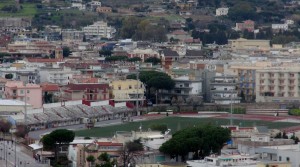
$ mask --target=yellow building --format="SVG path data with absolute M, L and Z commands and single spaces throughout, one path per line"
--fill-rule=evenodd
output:
M 250 49 L 265 50 L 269 50 L 270 48 L 270 40 L 250 40 L 242 38 L 238 38 L 240 39 L 230 40 L 228 40 L 228 43 L 230 47 L 234 50 L 246 49 Z
M 117 102 L 132 101 L 134 102 L 138 100 L 140 104 L 145 100 L 144 94 L 145 92 L 145 88 L 144 84 L 140 81 L 135 80 L 131 79 L 127 79 L 125 80 L 116 80 L 111 82 L 111 89 L 112 99 L 113 99 Z
M 292 167 L 290 162 L 261 162 L 257 164 L 257 167 Z

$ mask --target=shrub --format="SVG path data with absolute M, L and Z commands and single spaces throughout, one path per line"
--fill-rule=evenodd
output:
M 300 116 L 300 109 L 290 109 L 289 111 L 289 115 L 291 115 Z

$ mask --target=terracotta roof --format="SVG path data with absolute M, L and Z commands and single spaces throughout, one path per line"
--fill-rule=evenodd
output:
M 59 87 L 58 84 L 48 83 L 44 83 L 40 84 L 42 88 L 42 91 L 59 91 Z
M 96 89 L 98 88 L 104 90 L 109 88 L 109 85 L 107 84 L 95 84 L 91 83 L 93 84 L 70 84 L 66 86 L 67 89 L 73 91 L 80 91 L 88 89 Z
M 199 38 L 197 39 L 189 38 L 191 39 L 185 39 L 184 42 L 187 43 L 200 43 L 201 42 Z
M 182 30 L 175 30 L 177 31 L 173 31 L 172 34 L 175 35 L 186 35 L 188 33 Z
M 30 62 L 45 63 L 50 63 L 61 62 L 64 60 L 62 59 L 50 59 L 36 58 L 27 58 L 27 61 Z
M 123 144 L 122 143 L 118 143 L 106 142 L 98 142 L 96 143 L 100 146 L 123 146 Z

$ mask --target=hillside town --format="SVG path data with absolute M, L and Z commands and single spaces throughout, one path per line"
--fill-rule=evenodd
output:
M 300 0 L 294 0 L 109 0 L 0 0 L 0 167 L 174 167 L 215 167 L 219 166 L 254 167 L 300 167 L 300 159 Z

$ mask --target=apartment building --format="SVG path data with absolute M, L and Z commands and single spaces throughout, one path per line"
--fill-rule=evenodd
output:
M 41 89 L 40 85 L 34 84 L 29 84 L 31 83 L 25 84 L 21 81 L 7 81 L 5 85 L 5 92 L 4 90 L 5 98 L 8 99 L 14 99 L 22 101 L 25 101 L 25 97 L 27 103 L 33 106 L 33 108 L 41 108 L 42 106 L 42 87 Z
M 142 104 L 145 99 L 144 95 L 146 90 L 144 84 L 140 81 L 135 80 L 131 79 L 128 79 L 124 80 L 116 80 L 111 82 L 110 87 L 111 87 L 112 99 L 119 102 L 123 101 L 124 102 L 129 101 L 136 102 L 136 100 L 138 100 L 140 105 Z
M 159 95 L 161 96 L 161 100 L 163 101 L 167 101 L 172 100 L 172 97 L 179 96 L 181 96 L 185 101 L 188 97 L 193 96 L 202 96 L 202 79 L 200 78 L 191 77 L 187 76 L 183 76 L 175 78 L 174 79 L 175 83 L 175 87 L 171 90 L 160 90 L 160 91 Z
M 243 100 L 246 102 L 254 102 L 256 97 L 256 71 L 260 69 L 263 69 L 268 66 L 272 66 L 272 62 L 268 61 L 266 62 L 262 62 L 250 63 L 234 64 L 229 67 L 230 70 L 232 70 L 232 74 L 236 76 L 237 76 L 238 83 L 237 88 L 240 97 L 243 93 L 244 99 L 241 100 Z
M 235 76 L 223 75 L 218 75 L 214 77 L 213 78 L 213 79 L 211 83 L 210 82 L 211 99 L 213 103 L 226 105 L 227 104 L 236 103 L 240 103 L 240 97 L 238 97 L 238 92 L 236 89 L 237 83 L 237 79 Z
M 300 80 L 300 68 L 285 68 L 281 67 L 281 68 L 277 67 L 279 68 L 272 68 L 257 70 L 256 73 L 256 102 L 287 102 L 300 101 L 300 91 L 299 86 Z
M 62 85 L 67 85 L 69 82 L 70 84 L 70 78 L 72 78 L 73 74 L 78 74 L 81 72 L 79 71 L 74 71 L 69 68 L 41 68 L 39 72 L 41 82 L 45 82 L 54 83 Z
M 113 34 L 117 31 L 116 30 L 114 27 L 108 26 L 109 25 L 105 22 L 103 21 L 99 21 L 97 22 L 96 22 L 92 25 L 87 26 L 83 28 L 83 31 L 86 37 L 89 38 L 107 38 L 109 39 L 113 38 Z
M 82 31 L 80 31 L 72 29 L 65 29 L 63 30 L 62 31 L 62 40 L 65 41 L 75 41 L 82 42 L 84 37 L 84 32 Z
M 4 93 L 5 89 L 5 85 L 8 80 L 4 78 L 0 77 L 0 99 L 1 99 L 5 98 L 5 94 Z
M 63 99 L 68 101 L 77 100 L 93 101 L 108 100 L 109 98 L 109 85 L 107 84 L 89 83 L 87 84 L 70 84 L 66 85 L 63 89 Z
M 128 57 L 130 58 L 137 57 L 141 58 L 142 62 L 144 62 L 147 58 L 152 57 L 159 57 L 159 53 L 157 51 L 150 48 L 145 49 L 139 48 L 137 48 L 133 50 L 128 52 Z
M 9 32 L 18 32 L 22 31 L 26 28 L 31 26 L 31 19 L 27 18 L 8 17 L 1 17 L 0 20 L 0 30 L 6 31 Z
M 232 50 L 247 49 L 262 49 L 260 50 L 267 49 L 265 50 L 270 49 L 270 40 L 253 40 L 249 39 L 239 38 L 240 39 L 228 40 L 228 43 Z

